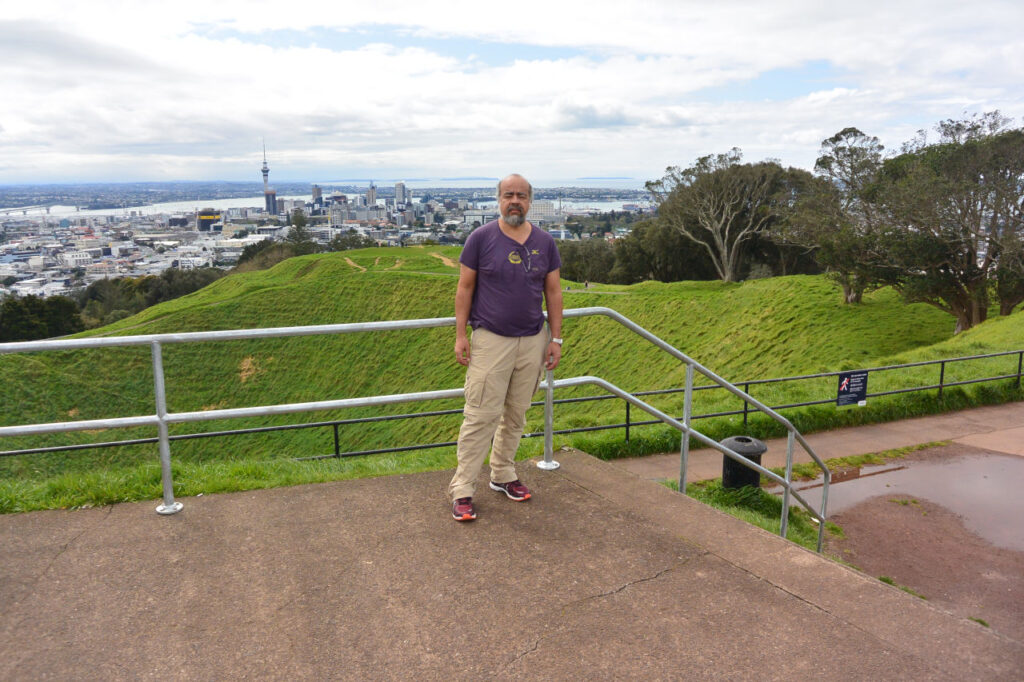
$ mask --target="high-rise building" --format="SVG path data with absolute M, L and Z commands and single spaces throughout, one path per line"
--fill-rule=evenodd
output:
M 403 182 L 396 182 L 395 187 L 395 201 L 396 205 L 405 204 L 408 200 L 408 196 L 405 183 Z
M 214 224 L 220 223 L 222 216 L 220 212 L 212 208 L 203 208 L 197 214 L 197 232 L 211 231 Z
M 312 203 L 318 207 L 322 207 L 323 203 L 322 188 L 314 184 L 312 187 Z
M 542 222 L 549 223 L 557 220 L 559 216 L 555 209 L 554 203 L 549 200 L 538 200 L 531 202 L 530 208 L 526 218 L 532 222 Z
M 375 205 L 376 201 L 376 188 L 372 181 L 371 181 L 368 189 L 366 195 L 367 205 L 371 207 Z
M 263 146 L 264 157 L 261 171 L 263 176 L 265 203 L 265 208 L 266 212 L 273 215 L 277 214 L 276 192 L 269 187 L 269 169 L 266 157 L 265 142 Z

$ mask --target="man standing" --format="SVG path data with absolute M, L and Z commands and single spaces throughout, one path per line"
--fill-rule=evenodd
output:
M 560 258 L 553 237 L 526 221 L 532 197 L 532 186 L 521 176 L 513 173 L 498 183 L 499 219 L 477 228 L 468 238 L 460 259 L 461 267 L 455 302 L 456 323 L 455 358 L 466 367 L 464 416 L 457 447 L 458 466 L 449 488 L 454 519 L 467 522 L 477 518 L 472 499 L 476 482 L 493 437 L 490 461 L 490 488 L 517 502 L 531 498 L 530 490 L 518 480 L 513 462 L 525 424 L 525 415 L 544 369 L 555 369 L 561 358 L 562 296 L 560 286 Z M 544 329 L 542 302 L 546 303 L 550 336 Z M 473 328 L 472 345 L 467 337 L 467 323 Z

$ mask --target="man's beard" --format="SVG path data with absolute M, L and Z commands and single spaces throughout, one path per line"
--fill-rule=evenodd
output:
M 525 222 L 525 216 L 520 206 L 510 206 L 508 210 L 508 214 L 502 215 L 503 220 L 511 227 L 517 227 L 521 225 Z M 514 208 L 520 211 L 519 213 L 513 213 L 510 211 Z

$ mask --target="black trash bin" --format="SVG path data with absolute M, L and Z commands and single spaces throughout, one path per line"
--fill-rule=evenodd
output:
M 759 486 L 760 480 L 760 473 L 740 463 L 723 454 L 723 463 L 722 484 L 723 488 L 740 488 L 746 486 Z M 733 436 L 720 441 L 720 444 L 728 448 L 757 464 L 761 465 L 761 456 L 767 451 L 767 446 L 761 441 L 755 438 L 747 436 Z

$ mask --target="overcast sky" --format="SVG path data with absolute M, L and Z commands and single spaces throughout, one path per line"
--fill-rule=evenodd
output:
M 877 136 L 889 150 L 940 120 L 996 109 L 1024 125 L 1024 4 L 1020 0 L 834 3 L 817 1 L 683 2 L 678 0 L 499 2 L 424 1 L 286 2 L 4 0 L 0 18 L 0 183 L 163 180 L 259 180 L 264 137 L 272 180 L 311 180 L 494 177 L 516 170 L 539 182 L 601 176 L 655 179 L 670 165 L 688 165 L 698 156 L 740 147 L 748 161 L 776 158 L 786 165 L 812 168 L 821 140 L 850 125 Z

